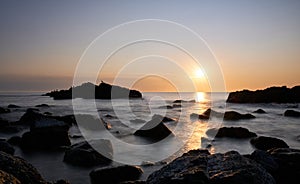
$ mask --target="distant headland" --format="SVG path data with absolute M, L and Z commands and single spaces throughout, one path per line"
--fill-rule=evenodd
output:
M 227 102 L 232 103 L 300 103 L 300 86 L 296 86 L 292 88 L 288 88 L 285 86 L 281 86 L 283 87 L 272 87 L 261 90 L 252 91 L 246 90 L 234 92 L 231 92 L 228 97 Z
M 72 87 L 66 90 L 55 90 L 42 95 L 51 97 L 55 100 L 62 99 L 71 99 L 75 98 L 94 99 L 108 99 L 129 98 L 142 98 L 142 93 L 136 90 L 132 90 L 127 88 L 109 84 L 102 81 L 101 82 L 98 86 L 94 84 L 89 82 L 81 84 L 80 86 Z

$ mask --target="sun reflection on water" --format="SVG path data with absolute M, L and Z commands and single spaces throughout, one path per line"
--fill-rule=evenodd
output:
M 207 95 L 203 92 L 196 92 L 195 97 L 195 101 L 198 102 L 204 102 L 206 100 L 205 96 Z

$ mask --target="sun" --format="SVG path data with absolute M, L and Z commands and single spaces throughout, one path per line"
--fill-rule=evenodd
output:
M 195 77 L 198 78 L 203 78 L 204 76 L 204 71 L 203 73 L 202 68 L 201 70 L 200 68 L 196 70 L 195 73 Z

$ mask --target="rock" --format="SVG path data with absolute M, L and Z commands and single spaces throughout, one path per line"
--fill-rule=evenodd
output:
M 19 136 L 14 136 L 10 138 L 6 141 L 10 144 L 13 145 L 20 145 L 22 140 L 23 139 Z
M 156 115 L 153 115 L 152 119 L 154 119 L 165 123 L 166 122 L 174 121 L 176 120 L 165 116 L 162 116 L 158 114 L 154 114 Z
M 248 119 L 252 119 L 256 117 L 250 114 L 241 114 L 237 112 L 233 111 L 228 111 L 226 112 L 225 112 L 224 116 L 224 120 L 237 120 Z
M 169 135 L 173 135 L 172 131 L 167 128 L 163 123 L 160 118 L 154 118 L 148 122 L 142 127 L 134 133 L 134 135 L 139 136 L 147 137 L 148 138 L 158 141 L 163 139 L 169 136 Z
M 218 154 L 210 155 L 207 150 L 194 150 L 184 154 L 159 170 L 151 174 L 148 178 L 146 182 L 148 184 L 155 184 L 174 183 L 179 184 L 183 183 L 220 184 L 239 184 L 243 183 L 247 184 L 249 183 L 264 184 L 268 183 L 271 184 L 275 183 L 273 177 L 268 173 L 267 173 L 263 167 L 253 161 L 242 156 L 238 152 L 232 151 L 228 152 L 224 154 Z
M 11 112 L 10 109 L 8 109 L 0 107 L 0 114 L 6 113 L 10 113 Z
M 183 105 L 177 104 L 173 104 L 172 108 L 181 108 L 182 106 Z
M 287 110 L 284 112 L 284 116 L 291 117 L 300 117 L 300 112 L 298 111 L 291 110 Z
M 210 117 L 206 115 L 201 114 L 203 115 L 200 114 L 192 113 L 190 116 L 191 119 L 195 119 L 208 120 Z
M 289 148 L 289 147 L 283 140 L 276 138 L 270 137 L 261 136 L 254 138 L 250 140 L 250 142 L 255 148 L 266 151 L 273 148 Z
M 3 184 L 21 184 L 21 182 L 16 178 L 12 175 L 5 172 L 1 170 L 0 171 L 0 183 Z
M 113 118 L 115 117 L 109 114 L 107 114 L 103 117 L 109 118 Z
M 268 151 L 268 153 L 272 156 L 279 166 L 277 170 L 273 175 L 276 180 L 277 184 L 287 184 L 285 183 L 293 184 L 297 184 L 299 183 L 300 169 L 300 150 L 287 148 L 276 148 Z
M 219 129 L 215 137 L 219 138 L 223 137 L 238 138 L 247 138 L 256 137 L 257 135 L 255 133 L 251 132 L 247 129 L 242 127 L 223 127 Z
M 259 109 L 253 112 L 254 113 L 262 114 L 266 113 L 263 109 Z
M 51 107 L 47 104 L 39 104 L 41 105 L 37 105 L 34 107 Z
M 176 100 L 172 102 L 175 103 L 182 103 L 187 101 L 181 100 Z
M 12 104 L 9 104 L 7 108 L 22 108 L 20 106 Z
M 79 86 L 69 88 L 68 90 L 52 91 L 48 93 L 44 94 L 44 96 L 49 96 L 56 100 L 59 99 L 70 99 L 74 98 L 95 99 L 107 99 L 128 98 L 142 98 L 142 93 L 136 90 L 132 90 L 118 86 L 111 85 L 103 82 L 102 81 L 99 85 L 95 85 L 91 83 L 84 83 Z
M 81 166 L 92 166 L 109 164 L 111 161 L 113 157 L 113 150 L 111 142 L 108 140 L 100 139 L 98 140 L 94 140 L 87 142 L 86 141 L 82 142 L 72 145 L 70 149 L 65 152 L 64 158 L 64 162 L 74 165 Z M 95 147 L 101 150 L 101 153 L 100 153 L 92 147 Z
M 275 161 L 274 157 L 273 157 L 268 153 L 264 151 L 260 150 L 255 150 L 250 156 L 249 158 L 255 161 L 263 166 L 269 173 L 273 174 L 278 170 L 279 166 L 277 162 Z
M 11 155 L 7 154 L 3 152 L 0 152 L 0 170 L 12 175 L 16 178 L 23 184 L 45 184 L 47 183 L 33 166 L 24 160 L 18 157 L 15 157 Z
M 47 116 L 51 116 L 53 114 L 50 112 L 44 112 L 43 114 Z
M 173 109 L 173 106 L 169 105 L 165 106 L 161 106 L 158 108 L 163 109 Z
M 12 147 L 14 146 L 11 146 L 8 142 L 4 141 L 0 141 L 0 151 L 4 152 L 8 154 L 13 155 L 15 151 L 16 150 Z
M 281 87 L 273 87 L 262 90 L 252 91 L 246 90 L 234 92 L 231 92 L 228 97 L 227 102 L 234 103 L 299 103 L 300 101 L 300 86 L 296 86 L 292 88 L 288 88 L 285 86 Z
M 40 113 L 34 109 L 30 108 L 28 109 L 27 109 L 26 113 L 20 118 L 19 122 L 20 124 L 29 125 L 33 124 L 34 122 L 42 119 L 47 118 L 46 116 Z
M 115 184 L 119 184 L 120 182 L 136 180 L 139 179 L 139 178 L 143 172 L 143 171 L 140 167 L 127 165 L 121 165 L 123 166 L 114 167 L 110 167 L 100 168 L 93 170 L 90 174 L 90 176 L 92 184 L 105 183 Z

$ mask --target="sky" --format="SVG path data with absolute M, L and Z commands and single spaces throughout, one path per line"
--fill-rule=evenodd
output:
M 57 0 L 48 1 L 32 0 L 23 1 L 11 0 L 0 0 L 0 7 L 0 91 L 48 91 L 54 89 L 69 88 L 72 84 L 77 65 L 84 52 L 97 37 L 111 28 L 130 21 L 149 19 L 156 19 L 170 21 L 186 26 L 204 39 L 214 55 L 222 73 L 225 85 L 227 91 L 247 89 L 255 90 L 271 86 L 280 86 L 284 85 L 291 87 L 300 84 L 300 10 L 300 0 L 250 0 L 178 1 L 115 0 L 107 1 Z M 206 68 L 201 68 L 204 74 L 199 74 L 199 70 L 185 70 L 187 59 L 182 59 L 177 61 L 180 65 L 168 64 L 167 58 L 148 57 L 143 61 L 139 60 L 136 65 L 124 70 L 119 83 L 127 86 L 129 80 L 136 82 L 131 87 L 144 91 L 173 91 L 177 87 L 184 89 L 190 89 L 181 86 L 196 84 L 198 90 L 208 91 L 209 87 L 215 80 L 205 76 Z M 121 63 L 141 50 L 147 50 L 147 45 L 141 44 L 137 50 L 131 47 L 112 58 L 100 72 L 98 81 L 103 80 L 111 83 L 114 77 L 113 71 L 118 71 Z M 165 51 L 165 55 L 176 58 L 180 53 L 169 46 Z M 171 79 L 150 75 L 155 71 L 170 73 Z M 137 71 L 144 72 L 145 76 L 140 78 L 132 74 Z M 177 37 L 170 32 L 170 37 L 179 40 L 186 41 L 184 37 Z M 108 40 L 103 45 L 109 45 L 116 40 Z M 151 48 L 157 48 L 156 44 Z

